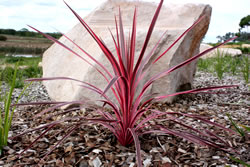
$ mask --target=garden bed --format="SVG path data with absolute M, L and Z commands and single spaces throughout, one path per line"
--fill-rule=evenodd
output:
M 121 146 L 111 132 L 99 125 L 89 126 L 83 126 L 75 132 L 69 137 L 47 157 L 46 161 L 40 162 L 41 159 L 52 146 L 62 138 L 65 133 L 58 133 L 75 122 L 66 122 L 53 128 L 31 148 L 18 157 L 18 153 L 22 152 L 37 137 L 42 133 L 41 131 L 33 132 L 9 141 L 8 145 L 4 150 L 4 154 L 0 160 L 0 165 L 5 167 L 10 166 L 35 166 L 39 161 L 42 166 L 78 166 L 82 167 L 93 166 L 135 166 L 136 160 L 135 149 L 133 145 L 127 148 Z M 249 163 L 250 161 L 250 146 L 249 133 L 243 139 L 240 135 L 227 133 L 219 129 L 212 127 L 206 127 L 228 140 L 238 153 L 229 153 L 222 151 L 193 144 L 181 138 L 169 135 L 152 134 L 141 136 L 140 140 L 142 149 L 142 157 L 145 166 L 224 166 L 228 165 L 235 166 L 239 166 L 237 162 L 232 161 L 229 156 L 235 157 Z M 163 111 L 173 111 L 187 113 L 198 114 L 206 117 L 210 117 L 210 120 L 230 128 L 234 129 L 226 114 L 229 113 L 237 124 L 250 126 L 250 95 L 249 86 L 246 85 L 244 79 L 238 76 L 233 77 L 225 74 L 222 80 L 218 80 L 215 76 L 210 73 L 202 72 L 197 72 L 194 83 L 194 88 L 216 85 L 238 85 L 240 87 L 223 90 L 223 93 L 217 94 L 206 94 L 202 93 L 182 96 L 177 98 L 177 101 L 173 104 L 167 104 L 157 103 L 152 106 Z M 33 107 L 30 106 L 26 107 L 19 107 L 15 112 L 10 133 L 10 138 L 29 129 L 37 127 L 55 120 L 59 120 L 63 117 L 57 116 L 45 120 L 46 114 L 40 119 L 32 117 L 37 113 L 49 106 L 41 106 Z M 39 83 L 34 83 L 26 95 L 20 100 L 23 102 L 45 101 L 49 100 L 47 93 L 43 86 Z M 199 121 L 184 117 L 180 119 L 186 124 L 196 127 L 206 126 Z M 94 112 L 89 110 L 72 112 L 66 116 L 80 115 L 85 116 L 94 116 Z M 178 129 L 183 128 L 171 122 L 150 122 L 155 123 L 164 124 Z M 17 89 L 14 98 L 21 91 Z M 2 85 L 3 89 L 7 89 L 7 85 Z

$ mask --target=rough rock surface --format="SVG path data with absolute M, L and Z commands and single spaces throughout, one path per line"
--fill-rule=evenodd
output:
M 152 67 L 148 76 L 146 76 L 142 83 L 149 79 L 150 76 L 179 63 L 193 56 L 199 52 L 199 48 L 200 42 L 207 30 L 210 21 L 211 11 L 211 7 L 207 5 L 195 4 L 187 4 L 185 5 L 177 5 L 163 6 L 154 31 L 146 51 L 146 56 L 167 29 L 167 31 L 154 55 L 157 55 L 162 53 L 190 26 L 200 17 L 205 15 L 204 19 L 198 24 L 177 43 L 159 62 Z M 99 37 L 104 40 L 111 52 L 115 53 L 114 45 L 108 29 L 109 27 L 114 33 L 115 29 L 114 14 L 118 14 L 119 5 L 122 12 L 123 24 L 127 32 L 131 30 L 132 17 L 135 5 L 138 7 L 137 28 L 137 40 L 136 55 L 139 55 L 141 47 L 142 46 L 150 23 L 157 6 L 155 3 L 143 2 L 135 2 L 120 0 L 109 0 L 88 15 L 84 19 Z M 83 61 L 57 44 L 53 44 L 43 55 L 43 77 L 56 77 L 60 76 L 69 77 L 92 83 L 102 89 L 108 84 L 99 74 L 99 73 Z M 179 89 L 191 88 L 196 67 L 196 62 L 186 66 L 154 83 L 149 91 L 154 92 L 158 92 L 166 94 L 175 92 Z M 61 101 L 81 100 L 90 97 L 93 99 L 99 99 L 100 97 L 89 91 L 80 87 L 78 83 L 62 80 L 64 81 L 55 81 L 43 82 L 52 100 Z M 70 38 L 109 69 L 112 70 L 110 65 L 96 43 L 81 25 L 79 23 L 66 34 Z M 79 49 L 63 37 L 59 40 L 83 56 L 84 56 Z M 112 92 L 107 92 L 108 96 Z M 172 102 L 172 98 L 167 101 Z
M 241 50 L 233 48 L 219 48 L 217 49 L 212 51 L 208 53 L 201 57 L 202 58 L 204 59 L 210 57 L 214 57 L 218 55 L 218 53 L 222 55 L 228 55 L 235 56 L 240 55 L 242 54 Z M 200 52 L 204 51 L 210 48 L 212 48 L 212 46 L 207 44 L 203 44 L 203 42 L 200 46 Z

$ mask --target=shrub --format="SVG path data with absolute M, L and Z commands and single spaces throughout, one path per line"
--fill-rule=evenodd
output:
M 12 53 L 17 54 L 17 53 L 22 54 L 41 54 L 47 49 L 45 48 L 31 48 L 15 47 L 11 46 L 9 47 L 0 47 L 0 52 L 8 53 Z
M 61 77 L 30 79 L 28 81 L 70 80 L 80 83 L 82 87 L 93 91 L 103 97 L 100 101 L 111 108 L 113 111 L 108 111 L 101 107 L 96 108 L 91 105 L 90 101 L 54 102 L 49 102 L 18 104 L 21 105 L 54 104 L 54 106 L 39 113 L 36 117 L 41 116 L 48 112 L 60 107 L 67 105 L 82 105 L 89 108 L 93 108 L 99 117 L 93 118 L 88 118 L 79 116 L 71 117 L 44 125 L 34 130 L 44 129 L 46 129 L 39 137 L 26 148 L 23 152 L 32 146 L 37 140 L 48 132 L 54 126 L 63 122 L 72 120 L 77 121 L 75 124 L 63 130 L 66 134 L 63 138 L 50 149 L 44 158 L 68 137 L 74 131 L 83 125 L 90 124 L 100 124 L 109 129 L 116 137 L 121 145 L 128 146 L 134 143 L 136 150 L 138 166 L 142 166 L 142 162 L 141 158 L 139 136 L 149 133 L 163 133 L 171 135 L 175 135 L 186 139 L 192 142 L 228 151 L 232 148 L 228 143 L 211 131 L 204 129 L 200 130 L 185 124 L 180 121 L 179 116 L 187 117 L 201 121 L 210 125 L 213 125 L 222 129 L 233 133 L 233 131 L 224 127 L 219 124 L 210 121 L 201 116 L 176 112 L 163 112 L 151 107 L 153 102 L 157 102 L 170 96 L 174 96 L 189 93 L 195 93 L 222 88 L 234 87 L 236 85 L 226 86 L 218 86 L 196 89 L 160 96 L 149 94 L 145 94 L 147 90 L 154 81 L 161 78 L 178 69 L 190 63 L 210 51 L 222 45 L 222 44 L 207 50 L 171 68 L 158 73 L 146 82 L 141 89 L 138 86 L 138 85 L 149 69 L 145 66 L 152 56 L 160 41 L 158 42 L 147 57 L 144 54 L 152 33 L 161 8 L 164 0 L 161 0 L 155 13 L 151 23 L 143 46 L 136 62 L 135 63 L 136 29 L 136 20 L 137 10 L 135 7 L 131 37 L 125 40 L 121 15 L 119 12 L 119 21 L 116 21 L 116 25 L 119 24 L 119 29 L 117 28 L 117 37 L 114 41 L 117 55 L 113 55 L 103 42 L 92 30 L 77 13 L 66 4 L 97 43 L 113 68 L 113 71 L 109 71 L 99 62 L 95 58 L 88 54 L 75 43 L 65 35 L 63 36 L 67 39 L 82 51 L 84 55 L 93 60 L 98 65 L 95 68 L 103 77 L 107 82 L 107 86 L 103 91 L 96 86 L 73 78 Z M 186 131 L 177 129 L 172 129 L 159 124 L 150 124 L 151 121 L 165 116 L 165 120 L 173 122 L 190 130 Z M 60 45 L 91 65 L 93 65 L 81 56 L 54 38 L 30 26 L 30 27 L 49 39 Z M 157 59 L 151 65 L 155 64 L 171 48 L 203 18 L 201 17 L 174 42 L 167 50 L 157 57 Z M 118 104 L 110 100 L 105 94 L 110 88 L 117 100 Z M 136 89 L 140 89 L 140 95 L 135 96 Z M 30 130 L 20 135 L 25 134 L 33 130 Z M 224 43 L 229 41 L 236 38 L 232 38 Z M 70 109 L 65 112 L 70 112 Z M 215 138 L 219 140 L 214 141 Z M 114 37 L 112 33 L 110 34 Z
M 7 82 L 10 86 L 12 81 L 13 75 L 15 70 L 11 67 L 8 67 L 4 68 L 1 74 L 1 81 L 4 81 Z
M 0 41 L 6 41 L 7 39 L 7 37 L 5 36 L 0 35 Z
M 14 88 L 23 88 L 24 86 L 24 80 L 28 78 L 37 77 L 41 77 L 42 75 L 42 68 L 37 66 L 38 65 L 35 65 L 31 66 L 26 67 L 28 68 L 20 69 L 18 70 L 16 75 L 16 79 Z M 13 74 L 14 76 L 15 70 L 11 67 L 5 67 L 0 74 L 0 80 L 6 82 L 10 87 L 12 83 Z
M 243 54 L 249 54 L 250 52 L 250 48 L 244 47 L 245 48 L 241 47 L 236 48 L 239 49 L 240 49 Z
M 31 66 L 30 66 L 26 68 L 23 69 L 23 76 L 25 79 L 35 77 L 41 77 L 42 73 L 42 68 L 40 67 L 37 66 L 39 65 L 33 65 Z

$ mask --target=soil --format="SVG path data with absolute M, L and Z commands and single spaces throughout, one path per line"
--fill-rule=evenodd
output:
M 20 154 L 23 150 L 29 146 L 38 136 L 44 132 L 43 130 L 31 132 L 9 141 L 0 160 L 0 166 L 8 167 L 31 166 L 44 166 L 48 167 L 53 166 L 70 166 L 85 167 L 92 166 L 96 167 L 103 166 L 107 167 L 116 166 L 132 167 L 136 165 L 135 146 L 124 147 L 120 145 L 112 133 L 100 125 L 90 125 L 82 126 L 76 130 L 45 159 L 41 160 L 48 151 L 52 147 L 64 137 L 64 136 L 76 122 L 72 121 L 64 121 L 64 122 L 51 128 L 46 135 L 42 137 L 30 148 L 24 153 Z M 176 136 L 160 134 L 149 134 L 140 136 L 141 150 L 143 162 L 144 166 L 157 166 L 162 167 L 181 166 L 185 167 L 192 166 L 201 166 L 205 167 L 210 166 L 242 166 L 231 160 L 230 156 L 240 159 L 250 164 L 250 134 L 246 132 L 244 138 L 237 134 L 228 133 L 215 127 L 205 125 L 198 120 L 183 117 L 179 117 L 184 123 L 197 128 L 202 127 L 211 130 L 229 142 L 235 150 L 235 152 L 227 152 L 216 149 L 198 145 Z M 198 72 L 195 77 L 194 86 L 196 88 L 214 85 L 226 85 L 235 84 L 240 86 L 233 88 L 222 90 L 217 94 L 207 94 L 201 93 L 182 96 L 177 98 L 176 102 L 172 104 L 156 103 L 152 106 L 163 111 L 172 111 L 186 113 L 198 114 L 206 117 L 210 120 L 220 124 L 228 128 L 234 129 L 226 114 L 229 113 L 234 121 L 239 124 L 250 126 L 250 96 L 249 85 L 245 84 L 241 77 L 225 75 L 223 79 L 219 80 L 211 74 L 202 72 Z M 64 116 L 56 116 L 46 119 L 49 114 L 45 114 L 40 119 L 33 116 L 50 106 L 27 106 L 25 107 L 18 107 L 15 112 L 9 137 L 11 138 L 23 132 L 43 125 L 50 122 L 78 115 L 90 117 L 95 117 L 95 113 L 88 109 L 69 113 Z M 49 99 L 46 91 L 41 84 L 35 83 L 30 89 L 28 94 L 22 99 L 22 102 L 39 101 L 48 101 Z M 171 122 L 166 121 L 162 123 L 169 127 L 177 129 L 183 128 Z M 59 109 L 54 112 L 54 114 L 64 111 Z M 21 90 L 17 90 L 14 99 Z M 2 86 L 6 89 L 6 84 Z M 154 123 L 160 123 L 156 121 Z

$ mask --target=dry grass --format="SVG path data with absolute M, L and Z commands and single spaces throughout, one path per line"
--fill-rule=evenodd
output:
M 41 49 L 47 48 L 52 45 L 52 42 L 47 39 L 43 38 L 25 37 L 16 36 L 10 35 L 3 35 L 7 37 L 7 41 L 0 41 L 0 48 L 6 47 L 10 47 L 27 48 L 43 48 Z

